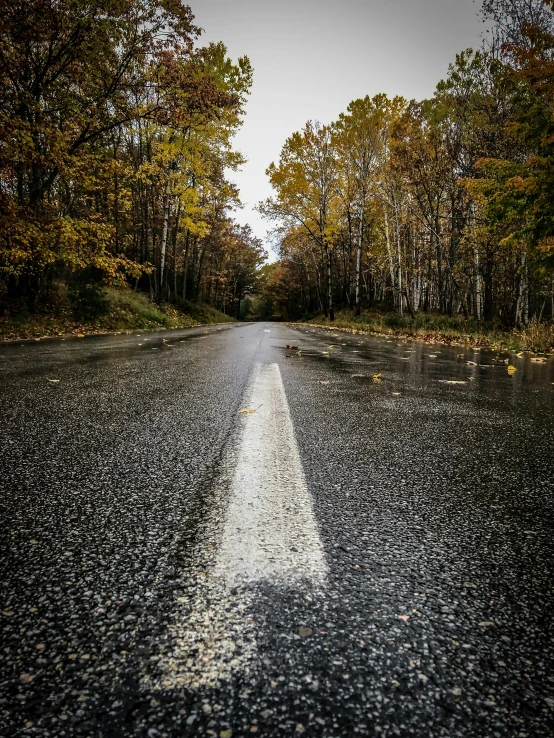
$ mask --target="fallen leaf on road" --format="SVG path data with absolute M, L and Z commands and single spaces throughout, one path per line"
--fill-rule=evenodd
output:
M 435 354 L 429 354 L 429 356 L 428 354 L 429 358 L 437 358 L 437 355 Z
M 466 361 L 466 364 L 470 366 L 476 366 L 478 365 L 477 362 L 471 361 Z
M 319 384 L 324 385 L 329 385 L 329 380 L 319 380 Z
M 514 373 L 518 370 L 513 365 L 509 365 L 507 369 L 509 375 L 515 374 Z
M 80 338 L 84 338 L 84 334 L 80 333 L 82 334 L 77 334 L 77 337 Z
M 373 375 L 373 379 L 377 379 L 382 377 L 381 373 L 377 373 Z
M 406 622 L 410 619 L 410 616 L 408 615 L 402 615 L 398 616 L 398 618 L 403 621 Z
M 54 383 L 58 383 L 61 381 L 58 379 L 52 379 L 48 378 L 48 381 Z
M 393 392 L 392 395 L 396 396 L 400 396 L 402 394 L 398 392 Z
M 227 729 L 221 730 L 219 734 L 220 738 L 231 738 L 232 734 L 232 729 L 228 728 L 230 729 Z
M 240 409 L 238 412 L 241 414 L 251 414 L 256 412 L 256 409 Z

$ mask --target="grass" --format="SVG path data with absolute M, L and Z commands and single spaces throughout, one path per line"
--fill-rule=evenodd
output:
M 344 310 L 338 312 L 333 323 L 321 315 L 309 320 L 310 324 L 353 332 L 388 335 L 427 341 L 441 342 L 456 345 L 470 345 L 510 350 L 529 350 L 546 353 L 554 351 L 554 322 L 540 323 L 534 320 L 523 330 L 504 331 L 473 320 L 466 320 L 461 317 L 452 318 L 435 314 L 417 314 L 414 319 L 393 313 L 383 314 L 364 312 L 358 317 L 353 311 Z
M 0 316 L 0 339 L 11 340 L 52 336 L 94 334 L 128 331 L 138 329 L 164 329 L 190 327 L 201 324 L 209 324 L 225 322 L 234 322 L 232 318 L 208 306 L 186 302 L 178 307 L 167 304 L 158 305 L 151 302 L 144 294 L 111 288 L 106 288 L 101 292 L 102 308 L 95 317 L 77 319 L 70 301 L 63 295 L 48 312 L 32 314 L 24 310 L 16 314 Z

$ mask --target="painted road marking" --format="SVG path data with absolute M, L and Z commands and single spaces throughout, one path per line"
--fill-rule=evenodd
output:
M 189 581 L 196 584 L 183 599 L 170 630 L 172 649 L 160 662 L 161 680 L 157 685 L 166 688 L 210 688 L 239 674 L 246 684 L 257 662 L 256 626 L 252 615 L 257 596 L 256 585 L 266 582 L 274 586 L 316 590 L 325 584 L 327 565 L 302 467 L 287 400 L 278 364 L 256 364 L 242 406 L 258 408 L 255 413 L 238 416 L 241 426 L 237 443 L 228 449 L 224 464 L 225 472 L 221 481 L 221 504 L 229 497 L 227 505 L 216 505 L 212 520 L 206 521 L 201 545 L 191 569 Z M 225 520 L 221 531 L 221 517 Z
M 262 581 L 293 586 L 304 581 L 314 584 L 322 584 L 325 580 L 327 569 L 324 552 L 313 510 L 311 496 L 306 484 L 282 379 L 278 363 L 255 365 L 245 406 L 259 409 L 244 419 L 237 461 L 231 484 L 230 504 L 215 572 L 229 586 Z

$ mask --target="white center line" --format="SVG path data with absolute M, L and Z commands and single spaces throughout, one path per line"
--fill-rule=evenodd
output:
M 246 682 L 256 662 L 257 644 L 255 624 L 251 617 L 256 597 L 256 584 L 267 583 L 273 586 L 312 589 L 325 585 L 327 565 L 302 467 L 281 375 L 277 364 L 256 364 L 242 407 L 256 409 L 255 413 L 242 415 L 238 443 L 227 451 L 221 483 L 221 496 L 229 495 L 223 527 L 217 513 L 207 524 L 208 530 L 198 559 L 204 563 L 193 576 L 196 581 L 195 594 L 182 598 L 183 612 L 177 613 L 171 629 L 172 652 L 165 655 L 160 664 L 162 675 L 160 686 L 168 688 L 187 686 L 193 688 L 211 687 L 240 673 Z
M 287 400 L 278 364 L 256 364 L 247 398 L 246 407 L 256 408 L 256 412 L 245 416 L 236 466 L 231 485 L 230 505 L 214 575 L 223 578 L 229 587 L 243 582 L 268 581 L 275 584 L 294 585 L 305 581 L 315 585 L 324 583 L 327 570 L 324 553 L 302 467 Z

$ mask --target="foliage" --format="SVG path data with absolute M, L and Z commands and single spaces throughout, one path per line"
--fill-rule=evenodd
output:
M 232 147 L 232 137 L 239 127 L 252 79 L 252 68 L 246 56 L 232 63 L 222 43 L 197 46 L 199 32 L 189 7 L 173 0 L 71 0 L 16 0 L 4 9 L 0 22 L 0 309 L 17 305 L 33 310 L 46 303 L 54 282 L 65 281 L 84 310 L 87 299 L 75 285 L 89 281 L 124 286 L 128 281 L 146 290 L 154 300 L 202 299 L 225 309 L 240 300 L 240 290 L 255 278 L 255 268 L 264 253 L 260 243 L 230 220 L 230 211 L 240 204 L 236 189 L 225 177 L 244 160 Z M 94 303 L 92 286 L 87 294 Z
M 550 4 L 535 0 L 485 0 L 482 15 L 492 23 L 492 34 L 481 50 L 460 52 L 430 101 L 389 100 L 384 94 L 353 101 L 335 123 L 325 126 L 311 123 L 286 141 L 279 161 L 267 170 L 275 195 L 259 206 L 262 213 L 276 223 L 280 261 L 273 272 L 277 279 L 260 283 L 283 312 L 293 297 L 293 317 L 321 312 L 333 319 L 333 305 L 344 306 L 359 312 L 364 308 L 396 309 L 400 316 L 430 311 L 508 326 L 527 326 L 534 316 L 539 322 L 554 318 L 554 15 Z
M 363 311 L 357 316 L 353 310 L 340 310 L 332 323 L 321 314 L 308 321 L 312 324 L 350 332 L 394 336 L 400 338 L 411 338 L 428 342 L 484 347 L 508 350 L 525 350 L 537 352 L 554 352 L 554 323 L 540 323 L 535 319 L 531 320 L 528 326 L 520 330 L 516 329 L 509 331 L 480 322 L 458 316 L 453 318 L 435 313 L 419 313 L 415 319 L 395 313 L 382 313 Z
M 97 283 L 89 285 L 96 298 L 84 300 L 77 305 L 62 283 L 57 283 L 55 297 L 51 298 L 48 311 L 33 313 L 23 310 L 15 314 L 0 316 L 0 335 L 6 340 L 23 339 L 34 339 L 71 334 L 75 335 L 155 329 L 167 329 L 231 321 L 232 318 L 203 303 L 159 304 L 151 302 L 146 295 L 131 290 L 102 286 Z

